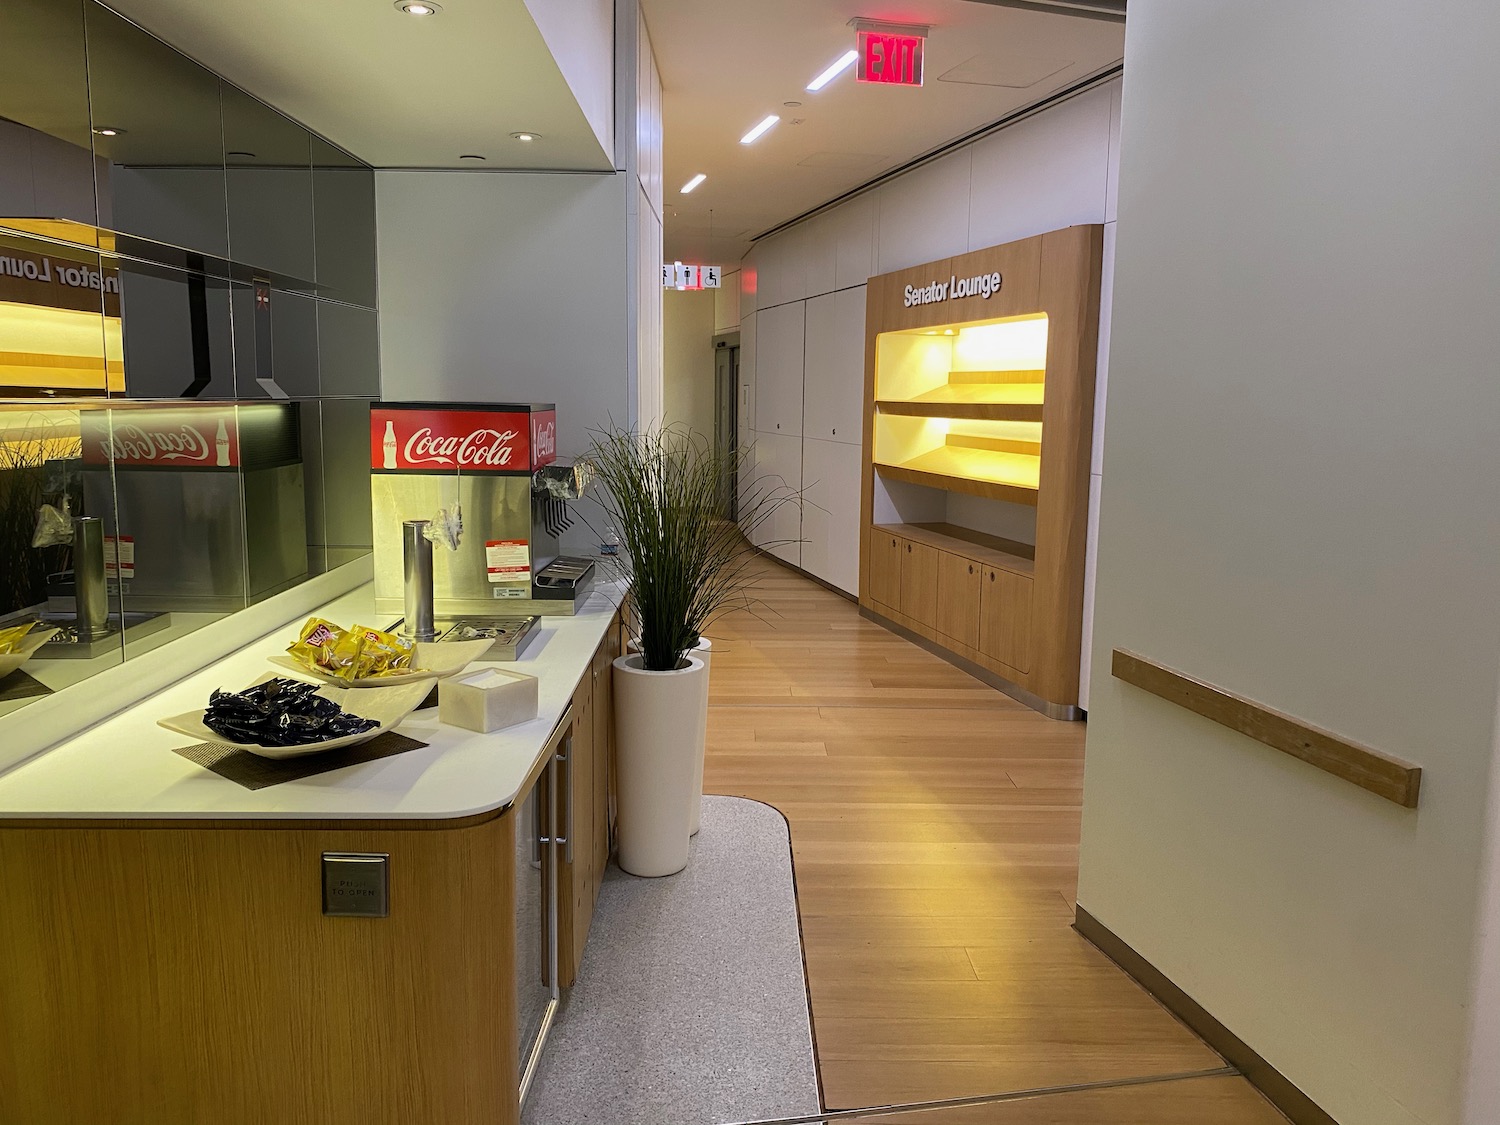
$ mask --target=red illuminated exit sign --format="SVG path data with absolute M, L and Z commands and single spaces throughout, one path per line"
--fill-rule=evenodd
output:
M 926 27 L 897 27 L 864 23 L 856 21 L 858 62 L 856 79 L 861 82 L 894 85 L 921 86 L 923 82 L 923 61 Z

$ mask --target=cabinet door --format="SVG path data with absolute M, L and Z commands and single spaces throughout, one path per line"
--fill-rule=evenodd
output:
M 1032 579 L 996 567 L 985 567 L 980 598 L 979 648 L 981 652 L 1022 672 L 1030 671 L 1031 607 Z
M 935 625 L 939 632 L 970 648 L 977 648 L 979 631 L 979 610 L 981 595 L 981 567 L 968 558 L 943 552 L 939 559 L 937 591 L 937 609 Z
M 901 550 L 905 541 L 896 535 L 873 528 L 869 534 L 870 564 L 869 568 L 870 582 L 869 597 L 874 602 L 894 610 L 900 610 Z
M 929 627 L 935 627 L 937 618 L 937 594 L 939 557 L 942 552 L 925 544 L 906 541 L 901 556 L 901 610 L 903 614 Z
M 566 841 L 559 854 L 559 983 L 565 988 L 573 986 L 588 936 L 597 884 L 593 871 L 594 732 L 595 714 L 592 668 L 584 676 L 573 696 L 574 713 L 566 767 L 561 773 L 562 800 L 557 831 Z
M 796 302 L 762 310 L 757 314 L 756 371 L 755 377 L 756 429 L 760 434 L 773 434 L 788 438 L 801 436 L 803 423 L 804 373 L 804 302 Z
M 594 711 L 592 832 L 593 836 L 592 866 L 595 879 L 595 900 L 607 866 L 610 849 L 608 805 L 614 743 L 612 687 L 612 662 L 620 654 L 619 629 L 611 628 L 594 660 Z

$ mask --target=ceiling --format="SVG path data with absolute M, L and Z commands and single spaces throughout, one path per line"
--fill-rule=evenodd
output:
M 959 0 L 641 0 L 663 79 L 667 257 L 698 261 L 737 262 L 754 236 L 1117 63 L 1123 55 L 1123 23 Z M 118 11 L 375 167 L 607 170 L 612 167 L 522 0 L 445 0 L 440 15 L 418 19 L 400 12 L 387 0 L 108 0 Z M 803 89 L 810 79 L 854 44 L 853 17 L 930 25 L 923 88 L 857 84 L 851 68 L 817 94 Z M 784 119 L 755 145 L 739 145 L 739 137 L 769 112 Z M 700 171 L 709 179 L 690 196 L 678 189 Z M 543 141 L 529 144 L 510 138 L 516 130 L 541 133 Z M 485 155 L 485 163 L 459 160 L 464 152 Z
M 705 0 L 641 0 L 664 84 L 666 255 L 671 260 L 736 262 L 749 247 L 749 239 L 944 144 L 1035 103 L 1122 59 L 1124 24 L 955 0 Z M 932 26 L 925 50 L 924 87 L 886 87 L 856 82 L 852 68 L 815 94 L 803 89 L 814 76 L 854 45 L 853 17 Z M 739 137 L 770 112 L 784 119 L 752 146 L 739 145 Z M 698 172 L 709 176 L 691 195 L 681 195 L 680 187 Z
M 401 13 L 390 0 L 108 0 L 111 7 L 222 75 L 376 167 L 612 169 L 612 154 L 605 154 L 522 0 L 446 0 L 438 16 L 416 17 Z M 542 135 L 539 142 L 519 142 L 509 135 L 522 130 Z M 485 162 L 459 160 L 464 153 L 486 156 Z

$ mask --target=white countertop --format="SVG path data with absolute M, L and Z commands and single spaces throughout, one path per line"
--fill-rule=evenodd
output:
M 159 727 L 155 720 L 203 707 L 214 688 L 240 689 L 276 667 L 267 662 L 296 640 L 302 621 L 293 622 L 0 776 L 0 819 L 344 819 L 361 820 L 456 819 L 501 809 L 514 801 L 570 701 L 612 619 L 618 595 L 612 586 L 599 586 L 573 617 L 542 617 L 520 660 L 493 665 L 539 678 L 538 719 L 485 736 L 438 723 L 436 707 L 415 713 L 396 728 L 428 747 L 251 792 L 171 751 L 194 741 Z M 373 585 L 366 585 L 314 612 L 343 625 L 375 621 Z

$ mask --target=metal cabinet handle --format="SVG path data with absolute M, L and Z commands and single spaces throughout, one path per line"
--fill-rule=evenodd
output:
M 563 819 L 564 834 L 555 836 L 553 843 L 564 845 L 565 851 L 565 861 L 571 864 L 573 859 L 574 813 L 573 776 L 573 737 L 571 733 L 564 738 L 555 759 L 565 770 L 560 786 L 564 795 L 565 806 Z

